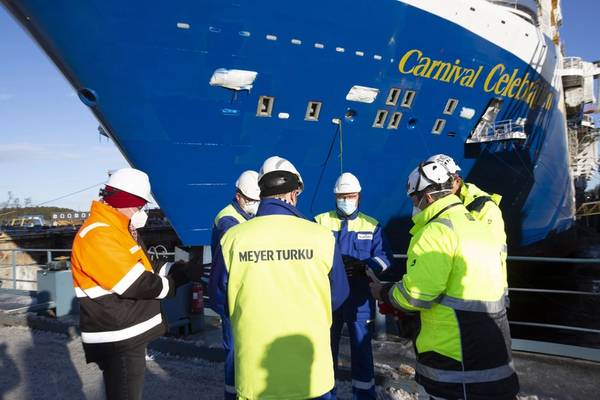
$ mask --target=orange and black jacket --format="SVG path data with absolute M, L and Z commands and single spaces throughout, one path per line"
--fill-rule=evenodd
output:
M 103 203 L 95 201 L 92 205 L 90 215 L 82 226 L 74 239 L 71 259 L 73 279 L 76 294 L 80 304 L 80 319 L 81 337 L 88 362 L 93 362 L 112 353 L 125 350 L 148 342 L 163 334 L 166 329 L 166 322 L 161 314 L 160 300 L 175 293 L 176 285 L 172 277 L 168 275 L 168 264 L 155 273 L 145 252 L 134 239 L 129 231 L 129 219 L 115 209 Z

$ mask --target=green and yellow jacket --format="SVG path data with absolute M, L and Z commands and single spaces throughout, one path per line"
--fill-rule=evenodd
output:
M 416 380 L 424 386 L 429 394 L 443 398 L 492 399 L 513 399 L 520 387 L 511 361 L 510 336 L 504 301 L 504 272 L 501 249 L 496 238 L 485 224 L 475 219 L 456 196 L 450 195 L 435 202 L 413 217 L 414 225 L 410 232 L 412 236 L 408 251 L 407 271 L 402 280 L 390 288 L 387 299 L 394 307 L 410 311 L 418 311 L 420 318 L 420 330 L 415 342 L 417 355 Z

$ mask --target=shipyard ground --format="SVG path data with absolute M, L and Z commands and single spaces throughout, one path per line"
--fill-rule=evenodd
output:
M 101 374 L 96 366 L 85 363 L 80 340 L 77 335 L 35 330 L 25 326 L 1 326 L 0 331 L 0 399 L 12 400 L 31 399 L 104 399 Z M 597 397 L 597 380 L 600 375 L 600 364 L 550 357 L 516 353 L 515 362 L 520 376 L 522 391 L 520 399 L 590 399 Z M 212 362 L 205 359 L 172 355 L 151 351 L 153 359 L 147 362 L 144 399 L 222 399 L 222 363 Z M 412 378 L 412 353 L 407 342 L 375 342 L 375 353 L 378 377 L 378 396 L 380 400 L 420 399 L 425 398 L 416 393 L 416 386 Z M 350 399 L 350 384 L 346 379 L 338 382 L 339 399 Z M 175 343 L 178 339 L 164 339 Z M 344 357 L 347 362 L 347 352 Z

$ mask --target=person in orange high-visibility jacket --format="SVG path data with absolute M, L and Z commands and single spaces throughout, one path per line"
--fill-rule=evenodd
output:
M 129 168 L 124 168 L 113 173 L 102 192 L 102 201 L 93 201 L 90 214 L 74 238 L 71 261 L 74 287 L 80 306 L 80 321 L 81 335 L 87 363 L 96 362 L 103 372 L 107 399 L 142 399 L 146 344 L 166 332 L 166 322 L 161 314 L 160 300 L 175 293 L 176 287 L 192 279 L 197 280 L 201 275 L 202 269 L 186 264 L 166 264 L 156 273 L 137 237 L 136 229 L 144 226 L 147 217 L 142 208 L 150 199 L 150 183 L 147 175 L 141 171 Z

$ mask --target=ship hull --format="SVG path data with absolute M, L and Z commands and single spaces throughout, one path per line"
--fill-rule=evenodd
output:
M 485 4 L 473 12 L 481 27 L 467 27 L 409 1 L 361 1 L 357 2 L 311 1 L 282 3 L 274 1 L 186 1 L 173 4 L 150 0 L 142 6 L 117 1 L 85 2 L 26 0 L 3 2 L 56 63 L 132 165 L 149 173 L 155 197 L 185 245 L 208 245 L 214 215 L 233 197 L 235 180 L 242 170 L 259 168 L 264 159 L 274 154 L 290 159 L 302 174 L 306 186 L 298 207 L 309 217 L 334 207 L 332 187 L 341 170 L 353 172 L 362 182 L 361 210 L 380 219 L 395 252 L 406 250 L 412 205 L 405 193 L 406 177 L 419 161 L 439 152 L 451 155 L 461 165 L 464 178 L 488 191 L 501 194 L 510 248 L 514 252 L 569 229 L 573 222 L 573 185 L 568 163 L 565 118 L 560 106 L 561 87 L 555 73 L 559 57 L 552 41 L 538 32 L 535 48 L 523 49 L 533 31 L 527 22 L 506 14 L 490 15 L 491 5 Z M 503 98 L 498 120 L 526 119 L 527 140 L 471 144 L 465 143 L 491 99 Z M 220 68 L 245 70 L 259 73 L 251 90 L 236 91 L 208 84 L 214 72 Z M 523 33 L 523 42 L 513 42 L 514 49 L 501 43 L 496 33 L 482 34 L 485 23 Z M 356 85 L 379 89 L 379 94 L 372 104 L 345 100 L 350 88 Z M 538 84 L 538 94 L 530 98 L 516 93 L 523 84 L 506 89 L 518 77 Z M 446 71 L 425 71 L 424 58 L 462 68 L 447 78 Z M 256 116 L 259 96 L 274 97 L 271 117 Z M 309 100 L 323 103 L 317 122 L 304 120 Z M 385 105 L 390 88 L 402 89 L 398 105 Z M 375 115 L 381 110 L 389 112 L 383 128 L 373 128 Z M 398 129 L 386 129 L 393 112 L 403 113 Z M 402 96 L 410 89 L 416 94 L 410 107 L 401 107 Z M 449 99 L 458 99 L 458 106 L 451 116 L 443 112 Z M 445 124 L 440 134 L 431 134 L 438 118 Z

